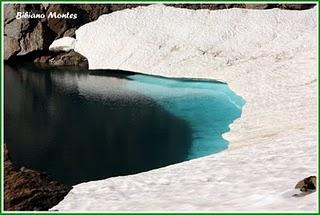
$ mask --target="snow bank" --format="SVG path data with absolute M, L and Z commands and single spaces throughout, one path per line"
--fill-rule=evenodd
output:
M 102 16 L 96 21 L 85 25 L 77 30 L 76 35 L 75 50 L 89 59 L 89 69 L 120 69 L 170 77 L 211 78 L 226 81 L 232 89 L 246 100 L 242 115 L 231 127 L 231 131 L 223 136 L 230 141 L 230 149 L 220 153 L 194 160 L 139 174 L 96 181 L 76 185 L 63 201 L 53 208 L 59 210 L 197 210 L 205 211 L 218 210 L 230 211 L 243 210 L 258 210 L 291 211 L 306 210 L 315 211 L 317 207 L 317 193 L 301 197 L 292 197 L 295 184 L 304 177 L 317 174 L 317 8 L 303 11 L 230 9 L 214 11 L 178 9 L 159 5 L 154 5 L 129 10 L 125 10 Z
M 75 39 L 70 37 L 64 37 L 54 41 L 49 47 L 49 50 L 52 51 L 69 51 L 74 49 L 75 43 Z

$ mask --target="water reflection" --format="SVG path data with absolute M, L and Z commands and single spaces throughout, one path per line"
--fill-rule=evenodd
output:
M 186 160 L 192 143 L 192 131 L 189 124 L 166 110 L 151 98 L 134 91 L 128 91 L 126 78 L 92 76 L 86 71 L 75 71 L 66 68 L 57 70 L 50 68 L 40 68 L 29 65 L 24 65 L 12 67 L 5 64 L 5 139 L 15 166 L 23 166 L 47 172 L 56 179 L 68 184 L 74 184 L 86 181 L 106 178 L 112 176 L 125 175 L 144 171 L 168 165 Z

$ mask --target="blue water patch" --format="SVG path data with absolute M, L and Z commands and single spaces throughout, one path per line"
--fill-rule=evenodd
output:
M 39 67 L 32 64 L 13 65 L 5 65 L 4 96 L 5 101 L 4 106 L 4 137 L 13 163 L 18 168 L 23 166 L 35 170 L 47 172 L 52 178 L 63 183 L 73 185 L 78 183 L 123 175 L 128 175 L 155 169 L 218 152 L 228 147 L 228 142 L 222 138 L 222 134 L 229 130 L 229 125 L 241 115 L 241 109 L 244 104 L 243 99 L 235 94 L 226 84 L 213 81 L 189 80 L 163 78 L 122 71 L 89 71 L 85 69 L 73 68 Z
M 192 145 L 188 156 L 188 160 L 208 155 L 222 151 L 228 147 L 228 141 L 222 138 L 222 134 L 229 131 L 229 125 L 236 119 L 240 117 L 242 108 L 245 102 L 241 97 L 237 95 L 224 83 L 213 81 L 187 80 L 173 79 L 142 75 L 131 75 L 128 86 L 130 90 L 136 91 L 153 99 L 165 109 L 174 115 L 188 122 L 192 129 Z

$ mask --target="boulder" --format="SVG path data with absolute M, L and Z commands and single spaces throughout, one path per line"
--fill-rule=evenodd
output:
M 316 176 L 310 176 L 306 178 L 305 178 L 297 183 L 295 187 L 295 189 L 301 189 L 299 190 L 303 192 L 307 192 L 311 191 L 316 190 Z
M 52 58 L 47 62 L 51 65 L 58 66 L 75 66 L 88 67 L 88 62 L 86 58 L 80 54 L 72 50 L 73 51 L 67 52 L 68 53 L 63 52 Z

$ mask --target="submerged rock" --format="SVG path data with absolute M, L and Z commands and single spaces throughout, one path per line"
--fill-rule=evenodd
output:
M 39 210 L 47 210 L 52 207 L 62 200 L 67 193 L 71 190 L 71 186 L 66 186 L 60 183 L 49 178 L 45 173 L 32 170 L 22 167 L 20 170 L 15 168 L 10 158 L 6 145 L 4 145 L 4 209 L 8 211 L 20 211 L 24 210 L 28 211 Z

